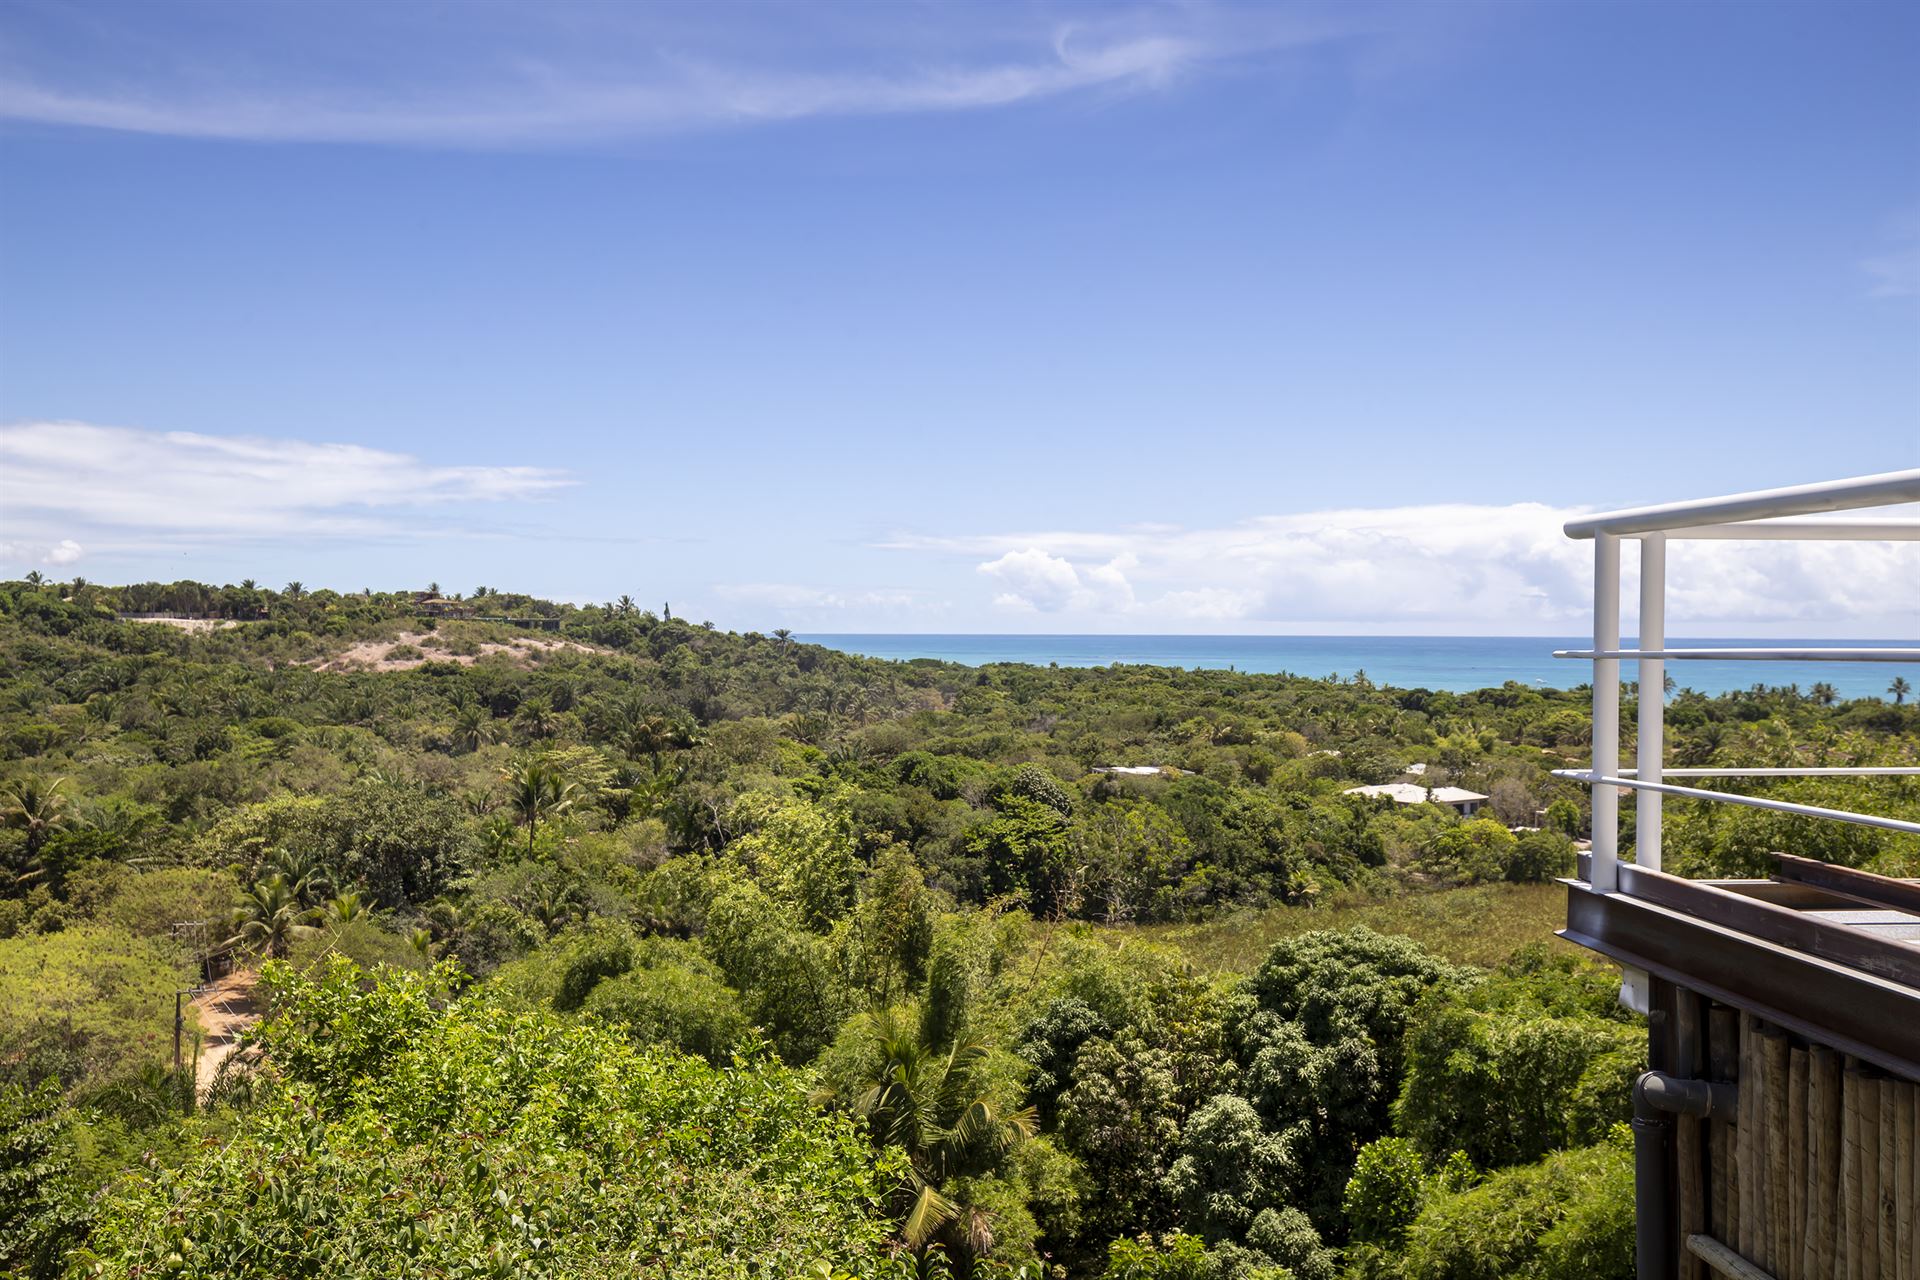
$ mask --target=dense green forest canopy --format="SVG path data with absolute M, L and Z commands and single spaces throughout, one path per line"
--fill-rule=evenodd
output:
M 174 1275 L 1011 1274 L 1199 1279 L 1621 1275 L 1631 1259 L 1630 1164 L 1618 1131 L 1645 1037 L 1614 1001 L 1614 974 L 1549 942 L 1555 890 L 1587 825 L 1584 791 L 1549 774 L 1584 759 L 1590 695 L 1509 685 L 1467 694 L 1220 671 L 883 663 L 763 634 L 729 634 L 622 602 L 579 608 L 481 588 L 471 595 L 27 581 L 0 585 L 0 1174 L 0 1262 L 28 1274 Z M 1920 708 L 1813 686 L 1670 699 L 1670 754 L 1683 763 L 1916 763 Z M 1668 810 L 1670 870 L 1754 875 L 1779 848 L 1899 874 L 1920 869 L 1915 841 L 1885 832 L 1674 803 Z M 229 1057 L 182 1003 L 180 1070 L 173 1069 L 175 997 L 227 960 L 261 979 L 261 1026 Z M 1786 797 L 1920 816 L 1915 779 L 1749 783 Z M 1345 794 L 1390 779 L 1463 786 L 1492 797 L 1478 816 Z

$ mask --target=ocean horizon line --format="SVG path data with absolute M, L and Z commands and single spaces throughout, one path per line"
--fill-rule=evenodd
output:
M 1585 660 L 1554 658 L 1554 650 L 1590 647 L 1589 635 L 1435 635 L 1054 633 L 918 632 L 794 633 L 796 639 L 871 658 L 894 661 L 934 660 L 975 667 L 998 664 L 1082 667 L 1132 665 L 1345 679 L 1361 673 L 1377 685 L 1465 692 L 1516 682 L 1541 689 L 1571 689 L 1591 682 L 1591 665 Z M 1885 666 L 1873 663 L 1787 660 L 1690 660 L 1669 660 L 1666 670 L 1678 687 L 1711 695 L 1745 690 L 1754 686 L 1831 685 L 1838 698 L 1880 697 L 1890 682 Z M 1912 643 L 1878 638 L 1669 636 L 1669 644 L 1724 648 L 1908 647 Z M 1634 678 L 1634 663 L 1622 662 L 1622 680 Z M 1623 648 L 1637 640 L 1630 632 L 1622 637 Z

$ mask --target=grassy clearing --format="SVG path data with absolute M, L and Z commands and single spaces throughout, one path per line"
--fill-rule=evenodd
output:
M 1496 884 L 1379 899 L 1338 900 L 1314 907 L 1282 907 L 1239 913 L 1203 923 L 1130 927 L 1119 931 L 1177 947 L 1199 968 L 1246 973 L 1255 970 L 1278 939 L 1309 931 L 1365 925 L 1383 933 L 1406 935 L 1430 951 L 1456 962 L 1495 968 L 1523 946 L 1545 940 L 1556 947 L 1571 945 L 1555 940 L 1552 933 L 1564 923 L 1566 889 L 1558 885 L 1520 885 Z

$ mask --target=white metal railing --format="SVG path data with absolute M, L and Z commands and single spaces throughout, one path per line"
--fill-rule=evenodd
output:
M 1591 649 L 1558 651 L 1554 656 L 1591 661 L 1593 667 L 1592 764 L 1589 770 L 1556 770 L 1555 775 L 1588 784 L 1592 797 L 1591 887 L 1609 893 L 1618 889 L 1618 791 L 1623 787 L 1636 792 L 1636 857 L 1640 866 L 1661 868 L 1662 798 L 1670 794 L 1918 834 L 1920 823 L 1857 812 L 1674 785 L 1666 777 L 1859 777 L 1920 775 L 1920 767 L 1664 769 L 1665 663 L 1670 660 L 1920 662 L 1917 648 L 1723 648 L 1669 647 L 1665 636 L 1666 543 L 1676 539 L 1920 541 L 1920 520 L 1898 518 L 1808 519 L 1836 512 L 1920 504 L 1920 468 L 1849 479 L 1604 513 L 1566 523 L 1567 536 L 1594 541 L 1594 635 Z M 1640 543 L 1640 608 L 1638 648 L 1620 646 L 1620 543 L 1631 538 Z M 1636 661 L 1639 687 L 1637 767 L 1623 768 L 1619 758 L 1620 661 Z

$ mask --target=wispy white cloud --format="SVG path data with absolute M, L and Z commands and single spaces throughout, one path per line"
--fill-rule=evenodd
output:
M 1862 266 L 1870 281 L 1870 293 L 1877 297 L 1905 297 L 1920 296 L 1920 241 L 1910 244 L 1866 260 Z
M 1219 528 L 1032 532 L 951 537 L 901 536 L 882 544 L 893 549 L 977 560 L 976 571 L 994 583 L 994 603 L 1009 612 L 1045 614 L 1080 625 L 1133 630 L 1234 626 L 1333 626 L 1578 632 L 1591 614 L 1591 544 L 1566 539 L 1561 527 L 1582 510 L 1527 503 L 1502 506 L 1453 504 L 1377 509 L 1349 509 L 1257 518 Z M 1802 626 L 1819 635 L 1836 624 L 1877 630 L 1920 629 L 1920 557 L 1911 544 L 1682 542 L 1672 548 L 1668 613 L 1675 625 L 1738 630 L 1757 624 Z M 1628 556 L 1627 599 L 1632 601 L 1635 578 Z
M 0 529 L 9 558 L 68 565 L 102 542 L 119 549 L 160 542 L 181 546 L 218 541 L 394 536 L 415 530 L 424 513 L 473 504 L 540 498 L 572 482 L 562 471 L 522 466 L 432 465 L 409 455 L 357 445 L 280 438 L 220 436 L 41 421 L 0 427 Z
M 304 41 L 235 25 L 225 34 L 238 48 L 156 59 L 166 33 L 89 32 L 91 59 L 39 57 L 21 40 L 13 41 L 11 69 L 0 80 L 0 119 L 200 138 L 449 145 L 543 145 L 727 125 L 855 116 L 979 110 L 1086 92 L 1159 88 L 1202 67 L 1340 39 L 1383 27 L 1379 3 L 1332 6 L 1308 0 L 1286 7 L 1193 3 L 1148 5 L 1095 19 L 1071 5 L 1057 11 L 878 9 L 836 44 L 758 5 L 736 14 L 753 38 L 720 24 L 688 26 L 685 11 L 657 5 L 628 11 L 550 4 L 465 11 L 457 28 L 426 6 L 387 6 L 377 18 L 353 9 L 329 11 L 372 23 L 365 45 L 396 49 L 390 60 L 340 56 L 331 66 L 321 56 L 332 32 Z
M 1909 211 L 1891 221 L 1886 244 L 1883 250 L 1863 260 L 1859 265 L 1868 281 L 1870 295 L 1877 297 L 1920 297 L 1920 211 Z
M 903 588 L 829 588 L 800 584 L 774 583 L 720 584 L 712 589 L 717 596 L 732 603 L 750 604 L 782 610 L 816 610 L 831 611 L 854 610 L 898 611 L 927 608 L 931 602 L 924 592 Z
M 724 605 L 738 625 L 764 629 L 777 624 L 805 631 L 856 631 L 872 629 L 924 630 L 945 622 L 952 607 L 951 601 L 926 588 L 885 586 L 823 586 L 803 583 L 751 582 L 714 585 L 709 589 L 714 600 Z

